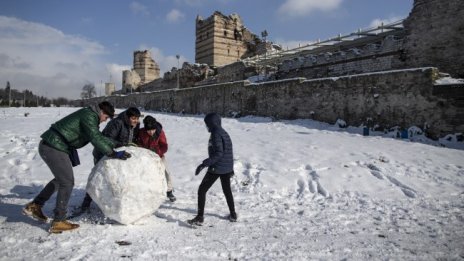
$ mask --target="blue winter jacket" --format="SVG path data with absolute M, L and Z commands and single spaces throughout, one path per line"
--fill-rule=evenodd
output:
M 205 116 L 204 120 L 209 132 L 211 133 L 208 146 L 208 153 L 209 157 L 203 161 L 203 164 L 208 167 L 208 172 L 215 174 L 227 174 L 233 172 L 233 151 L 232 142 L 230 137 L 226 131 L 221 127 L 221 119 L 219 115 L 215 113 L 210 113 Z

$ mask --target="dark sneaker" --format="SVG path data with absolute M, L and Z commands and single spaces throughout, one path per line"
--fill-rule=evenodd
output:
M 229 216 L 229 221 L 232 222 L 237 222 L 237 215 L 234 211 L 234 213 L 231 213 Z
M 167 196 L 171 202 L 175 202 L 176 201 L 176 197 L 174 196 L 172 191 L 168 191 L 167 194 Z
M 86 194 L 81 205 L 81 207 L 80 207 L 82 212 L 84 212 L 88 210 L 92 202 L 92 198 L 87 194 Z
M 50 227 L 49 232 L 52 233 L 61 233 L 65 231 L 73 230 L 79 228 L 79 225 L 77 224 L 70 223 L 69 221 L 65 220 L 61 221 L 53 221 Z
M 90 211 L 90 204 L 82 204 L 78 209 L 78 211 L 82 213 L 87 213 L 85 212 L 89 213 Z
M 31 202 L 27 204 L 23 210 L 23 214 L 28 216 L 39 221 L 47 223 L 49 221 L 47 216 L 44 215 L 41 209 L 42 209 L 42 206 L 32 202 Z
M 198 226 L 202 226 L 204 219 L 204 217 L 202 216 L 197 215 L 196 217 L 192 219 L 187 221 L 189 224 Z

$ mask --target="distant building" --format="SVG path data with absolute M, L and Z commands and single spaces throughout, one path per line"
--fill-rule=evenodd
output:
M 106 96 L 110 96 L 115 90 L 115 84 L 113 83 L 105 83 L 105 94 Z
M 204 20 L 201 16 L 197 16 L 196 21 L 195 61 L 196 63 L 205 64 L 212 66 L 220 66 L 232 63 L 255 54 L 256 47 L 261 41 L 257 36 L 249 31 L 243 24 L 242 20 L 238 14 L 233 14 L 226 16 L 217 10 L 213 15 Z
M 151 52 L 147 50 L 142 51 L 134 51 L 133 68 L 132 70 L 127 70 L 123 71 L 122 88 L 123 93 L 130 92 L 134 90 L 137 90 L 139 86 L 160 78 L 160 71 L 159 66 L 151 56 Z

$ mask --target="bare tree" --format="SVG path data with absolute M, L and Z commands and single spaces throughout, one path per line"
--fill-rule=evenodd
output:
M 84 99 L 92 98 L 96 96 L 96 90 L 94 84 L 86 84 L 85 86 L 84 84 L 81 94 L 81 98 Z

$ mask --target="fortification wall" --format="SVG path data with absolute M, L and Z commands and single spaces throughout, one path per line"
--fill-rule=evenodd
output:
M 450 133 L 464 132 L 464 86 L 456 87 L 434 86 L 434 80 L 440 75 L 436 68 L 420 68 L 415 69 L 356 75 L 343 77 L 308 80 L 301 78 L 255 84 L 251 84 L 247 81 L 242 81 L 198 87 L 133 94 L 125 96 L 112 96 L 80 101 L 75 105 L 82 106 L 105 99 L 111 101 L 117 108 L 125 108 L 135 106 L 157 111 L 182 112 L 194 114 L 216 112 L 228 116 L 238 113 L 244 115 L 270 116 L 280 119 L 308 118 L 333 124 L 338 119 L 344 119 L 349 125 L 356 126 L 363 124 L 378 125 L 382 128 L 397 126 L 404 127 L 417 126 L 421 128 L 428 126 L 428 134 L 433 137 L 443 136 Z M 446 88 L 454 88 L 455 93 L 451 96 Z
M 252 33 L 243 25 L 243 21 L 238 14 L 233 14 L 226 16 L 216 10 L 213 15 L 206 19 L 199 16 L 196 19 L 196 24 L 195 57 L 195 63 L 204 63 L 213 66 L 220 66 L 232 63 L 249 56 L 253 54 L 253 50 L 249 50 L 249 45 L 257 39 L 257 36 Z
M 403 23 L 407 33 L 405 40 L 405 50 L 407 67 L 431 66 L 438 67 L 440 71 L 448 73 L 457 78 L 464 78 L 464 53 L 463 49 L 464 37 L 464 1 L 460 0 L 415 0 L 413 8 L 409 16 Z

